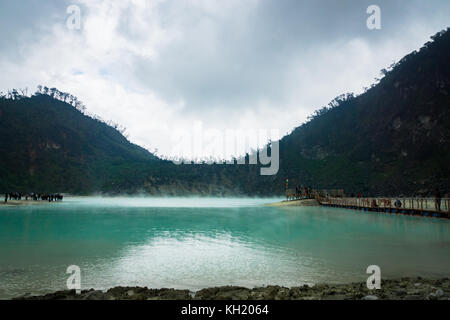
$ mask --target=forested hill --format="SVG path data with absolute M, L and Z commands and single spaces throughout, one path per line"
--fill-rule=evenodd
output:
M 131 143 L 116 129 L 99 120 L 85 115 L 72 105 L 45 94 L 39 94 L 29 97 L 16 95 L 10 99 L 0 99 L 0 191 L 15 190 L 27 190 L 46 191 L 55 190 L 79 192 L 98 191 L 101 187 L 100 181 L 106 170 L 116 163 L 142 161 L 155 161 L 156 157 L 144 149 Z
M 406 56 L 390 70 L 383 70 L 384 76 L 378 83 L 358 97 L 342 96 L 332 103 L 330 107 L 318 111 L 311 121 L 295 130 L 281 140 L 282 167 L 285 175 L 313 185 L 332 187 L 342 187 L 348 190 L 380 194 L 429 193 L 436 187 L 449 191 L 450 177 L 450 33 L 448 29 L 432 37 L 433 41 L 428 42 L 423 48 Z
M 82 193 L 103 192 L 116 194 L 142 192 L 150 194 L 177 195 L 195 194 L 208 195 L 282 195 L 287 177 L 292 185 L 307 185 L 317 188 L 343 188 L 348 192 L 361 192 L 367 195 L 431 194 L 437 186 L 444 193 L 450 190 L 450 29 L 435 35 L 423 48 L 408 55 L 387 70 L 383 70 L 384 77 L 361 95 L 345 94 L 315 113 L 308 122 L 300 126 L 280 141 L 280 169 L 277 175 L 262 177 L 258 165 L 177 165 L 157 158 L 147 151 L 129 142 L 116 127 L 85 115 L 74 97 L 56 90 L 45 88 L 32 97 L 22 97 L 15 91 L 7 97 L 0 97 L 0 191 L 36 192 L 59 192 Z

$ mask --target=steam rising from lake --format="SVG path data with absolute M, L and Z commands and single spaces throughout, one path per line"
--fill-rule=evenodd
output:
M 242 207 L 257 206 L 280 201 L 280 198 L 226 198 L 204 197 L 149 197 L 141 196 L 139 197 L 70 197 L 65 199 L 66 202 L 72 205 L 119 207 L 148 207 L 187 208 L 192 208 L 196 207 L 205 208 L 213 208 Z

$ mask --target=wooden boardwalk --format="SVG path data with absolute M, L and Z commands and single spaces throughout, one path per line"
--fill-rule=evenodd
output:
M 366 211 L 378 212 L 409 215 L 450 219 L 450 198 L 441 198 L 441 204 L 440 211 L 437 210 L 436 205 L 436 200 L 432 198 L 344 198 L 336 198 L 328 197 L 328 198 L 317 196 L 318 203 L 323 206 L 334 207 Z

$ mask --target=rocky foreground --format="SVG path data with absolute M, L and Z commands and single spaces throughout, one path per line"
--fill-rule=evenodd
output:
M 450 300 L 450 279 L 427 280 L 419 278 L 404 278 L 397 280 L 383 280 L 379 290 L 368 290 L 365 283 L 357 283 L 337 285 L 320 284 L 313 286 L 307 286 L 288 288 L 277 286 L 270 286 L 251 289 L 232 286 L 209 288 L 194 292 L 187 290 L 165 289 L 151 289 L 139 287 L 117 287 L 110 289 L 105 292 L 93 289 L 83 291 L 78 296 L 74 290 L 68 291 L 60 291 L 42 296 L 34 296 L 26 295 L 13 300 Z

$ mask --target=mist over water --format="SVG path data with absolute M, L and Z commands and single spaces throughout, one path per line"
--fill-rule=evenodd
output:
M 79 197 L 65 199 L 63 203 L 41 206 L 0 208 L 0 298 L 9 298 L 27 293 L 38 294 L 65 289 L 68 265 L 80 265 L 82 288 L 106 289 L 115 286 L 145 286 L 155 288 L 168 287 L 196 290 L 206 287 L 226 285 L 252 286 L 271 285 L 295 286 L 322 282 L 337 283 L 367 280 L 366 267 L 373 264 L 380 265 L 383 278 L 407 276 L 440 277 L 450 276 L 450 225 L 447 220 L 369 213 L 340 209 L 313 207 L 264 207 L 265 203 L 275 202 L 279 199 L 216 198 L 120 198 Z
M 232 198 L 198 197 L 150 197 L 143 196 L 139 197 L 70 197 L 65 199 L 65 203 L 69 203 L 70 205 L 85 206 L 116 207 L 149 207 L 153 208 L 157 207 L 180 208 L 190 208 L 194 207 L 203 208 L 221 208 L 241 207 L 256 206 L 274 202 L 281 201 L 279 198 L 246 198 L 242 197 Z

